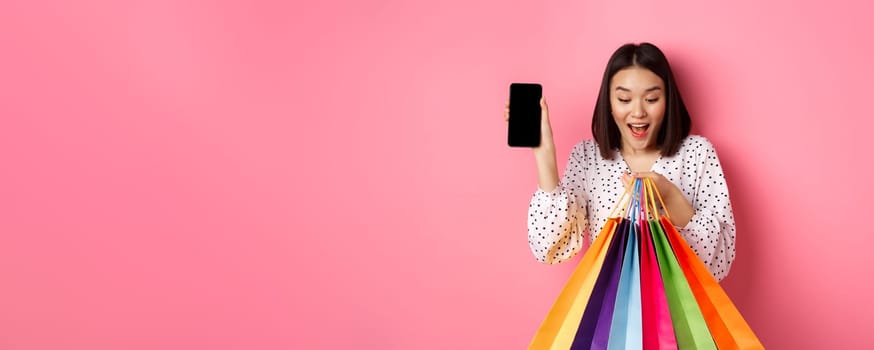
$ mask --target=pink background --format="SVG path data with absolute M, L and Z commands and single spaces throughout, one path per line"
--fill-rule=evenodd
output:
M 715 4 L 698 1 L 317 1 L 4 1 L 0 8 L 0 349 L 524 349 L 575 265 L 545 266 L 534 261 L 526 242 L 526 209 L 537 180 L 531 152 L 507 147 L 502 110 L 510 81 L 541 81 L 550 104 L 562 170 L 571 146 L 587 136 L 596 90 L 607 58 L 622 42 L 651 40 L 665 50 L 674 66 L 699 133 L 714 141 L 726 169 L 738 223 L 738 255 L 725 287 L 769 349 L 871 348 L 874 344 L 871 267 L 872 225 L 860 220 L 871 217 L 871 133 L 874 129 L 871 2 L 745 1 Z

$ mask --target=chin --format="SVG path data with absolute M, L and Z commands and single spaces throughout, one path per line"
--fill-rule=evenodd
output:
M 626 139 L 626 143 L 637 149 L 641 148 L 645 148 L 649 144 L 649 140 L 645 140 L 637 139 L 632 137 L 628 137 L 630 138 Z

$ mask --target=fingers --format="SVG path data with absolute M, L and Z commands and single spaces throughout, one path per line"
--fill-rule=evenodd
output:
M 509 109 L 510 103 L 508 99 L 505 103 L 504 117 L 505 121 L 509 122 Z
M 631 186 L 634 179 L 630 174 L 626 173 L 620 177 L 620 179 L 621 181 L 626 188 L 628 188 Z
M 632 172 L 628 173 L 624 173 L 620 178 L 623 184 L 627 187 L 632 186 L 635 179 L 640 178 L 649 178 L 654 180 L 658 184 L 660 181 L 662 175 L 656 172 Z
M 643 178 L 647 178 L 658 179 L 661 175 L 660 173 L 654 172 L 650 171 L 652 172 L 633 172 L 629 175 L 633 178 L 638 177 Z

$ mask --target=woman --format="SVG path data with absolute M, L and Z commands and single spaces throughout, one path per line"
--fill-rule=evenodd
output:
M 665 55 L 654 44 L 623 45 L 611 57 L 604 73 L 592 121 L 593 140 L 584 140 L 573 148 L 563 177 L 559 182 L 554 143 L 545 99 L 541 100 L 542 115 L 541 144 L 534 151 L 538 172 L 539 187 L 532 197 L 528 215 L 528 238 L 531 249 L 538 261 L 551 264 L 565 261 L 586 250 L 601 230 L 614 206 L 633 177 L 648 177 L 653 179 L 677 228 L 717 280 L 722 280 L 727 274 L 734 259 L 735 249 L 735 224 L 727 188 L 720 163 L 712 144 L 705 137 L 689 134 L 691 122 Z M 510 114 L 507 106 L 505 120 Z

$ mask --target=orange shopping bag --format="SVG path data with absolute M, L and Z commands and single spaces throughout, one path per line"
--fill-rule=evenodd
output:
M 582 318 L 583 313 L 594 286 L 597 277 L 605 258 L 609 242 L 610 242 L 618 224 L 618 218 L 610 218 L 598 236 L 584 255 L 536 333 L 530 344 L 528 349 L 569 349 L 572 343 Z

